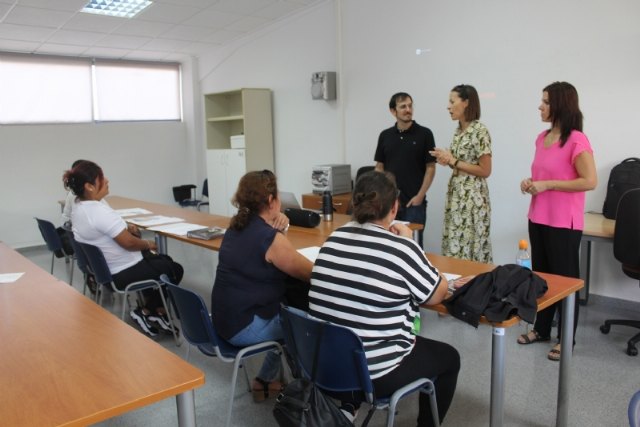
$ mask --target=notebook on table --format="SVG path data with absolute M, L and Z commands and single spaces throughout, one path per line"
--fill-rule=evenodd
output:
M 204 228 L 193 230 L 187 232 L 187 238 L 193 238 L 205 240 L 210 240 L 224 236 L 226 229 L 219 227 L 213 227 L 209 228 Z

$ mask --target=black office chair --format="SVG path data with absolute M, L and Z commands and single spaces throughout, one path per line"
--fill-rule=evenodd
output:
M 355 182 L 357 182 L 358 178 L 363 174 L 367 172 L 369 172 L 375 169 L 375 166 L 363 166 L 358 169 L 356 173 L 356 177 Z
M 208 179 L 205 179 L 203 183 L 203 187 L 201 200 L 199 202 L 196 207 L 199 211 L 201 206 L 209 206 L 209 200 L 208 183 Z M 206 201 L 205 199 L 206 196 Z
M 630 190 L 624 193 L 619 202 L 617 212 L 614 234 L 613 249 L 615 258 L 622 263 L 622 269 L 625 274 L 630 277 L 640 281 L 640 188 Z M 611 325 L 622 325 L 629 326 L 640 329 L 640 320 L 606 320 L 600 328 L 601 332 L 605 334 L 609 333 Z M 640 340 L 640 332 L 629 340 L 626 352 L 631 356 L 636 356 L 638 352 L 636 345 Z
M 355 181 L 353 181 L 353 186 L 355 186 L 355 184 L 358 180 L 361 175 L 367 172 L 371 171 L 375 169 L 375 166 L 363 166 L 358 169 L 356 173 Z M 346 212 L 347 215 L 351 215 L 353 209 L 352 202 L 350 202 Z
M 55 226 L 49 221 L 35 217 L 37 224 L 43 238 L 49 251 L 53 252 L 52 253 L 51 266 L 50 273 L 53 274 L 55 258 L 65 258 L 67 255 L 63 249 L 63 245 L 60 236 L 57 231 Z M 73 280 L 73 268 L 74 270 L 73 258 L 71 258 L 70 285 Z M 69 254 L 70 257 L 73 254 Z
M 205 178 L 203 185 L 202 195 L 200 199 L 196 199 L 196 185 L 190 184 L 176 186 L 172 188 L 174 199 L 181 207 L 195 207 L 199 210 L 201 206 L 209 206 L 208 197 L 208 180 Z M 203 200 L 206 196 L 207 200 Z

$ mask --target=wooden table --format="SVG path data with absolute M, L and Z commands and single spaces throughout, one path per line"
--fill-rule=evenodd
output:
M 8 426 L 86 426 L 176 395 L 179 426 L 195 426 L 194 389 L 204 384 L 204 373 L 145 336 L 4 244 L 0 242 L 0 273 L 25 272 L 15 283 L 0 284 L 0 390 L 0 424 Z
M 492 324 L 492 350 L 490 423 L 491 427 L 499 427 L 503 426 L 504 410 L 505 329 L 515 325 L 521 320 L 517 316 L 506 321 Z M 564 314 L 562 328 L 562 349 L 572 348 L 572 335 L 573 326 L 575 293 L 585 285 L 581 279 L 570 278 L 549 274 L 537 273 L 547 281 L 548 291 L 538 301 L 538 311 L 559 301 L 563 302 Z M 212 215 L 187 209 L 145 202 L 110 195 L 108 201 L 114 209 L 139 207 L 147 209 L 155 214 L 180 217 L 190 222 L 208 226 L 217 226 L 228 227 L 229 218 Z M 350 220 L 348 215 L 334 214 L 334 222 L 323 222 L 316 228 L 290 227 L 287 236 L 296 249 L 313 246 L 321 246 L 334 229 Z M 434 254 L 428 254 L 429 259 L 440 271 L 468 276 L 490 271 L 496 266 L 486 264 L 449 258 Z M 557 419 L 557 426 L 567 426 L 570 376 L 569 371 L 572 352 L 564 350 L 560 362 Z M 168 235 L 172 238 L 213 250 L 220 250 L 221 239 L 206 241 L 177 236 Z M 447 314 L 446 308 L 440 304 L 435 306 L 425 306 L 424 308 Z M 166 239 L 166 235 L 159 233 L 160 239 Z M 481 323 L 491 324 L 482 317 Z M 166 243 L 162 246 L 166 249 Z
M 582 248 L 581 257 L 587 261 L 582 263 L 585 267 L 582 274 L 585 282 L 584 293 L 585 297 L 579 301 L 584 305 L 588 303 L 590 282 L 592 242 L 606 242 L 611 243 L 613 239 L 615 227 L 615 220 L 605 218 L 601 213 L 587 212 L 584 216 L 584 228 L 581 243 Z
M 143 208 L 157 215 L 182 218 L 189 223 L 199 224 L 205 227 L 211 227 L 216 226 L 225 228 L 229 226 L 230 218 L 175 206 L 142 201 L 119 196 L 108 196 L 107 201 L 113 209 L 120 209 Z M 295 226 L 291 226 L 286 234 L 296 249 L 312 246 L 321 246 L 333 231 L 351 220 L 351 215 L 334 214 L 332 222 L 321 221 L 317 227 L 311 228 Z M 208 249 L 218 251 L 223 239 L 203 240 L 159 232 L 155 234 L 159 253 L 168 253 L 168 237 Z M 420 224 L 408 224 L 413 231 L 415 240 L 415 233 L 424 227 Z
M 562 300 L 563 308 L 561 353 L 557 404 L 556 427 L 564 427 L 568 425 L 568 415 L 570 372 L 570 366 L 573 352 L 566 349 L 573 349 L 573 325 L 576 293 L 584 286 L 584 280 L 543 273 L 535 273 L 546 280 L 549 289 L 538 301 L 538 312 Z M 492 325 L 492 355 L 491 380 L 490 427 L 501 427 L 504 423 L 505 336 L 505 329 L 515 325 L 520 321 L 520 317 L 513 317 L 503 322 L 491 323 L 483 315 L 480 322 Z M 433 254 L 427 254 L 430 261 L 442 272 L 458 274 L 464 276 L 475 275 L 493 270 L 493 265 L 455 259 Z M 423 308 L 433 310 L 443 313 L 449 312 L 441 303 L 435 306 L 423 306 Z

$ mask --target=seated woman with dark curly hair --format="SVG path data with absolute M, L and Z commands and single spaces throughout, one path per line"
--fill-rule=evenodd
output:
M 393 222 L 399 207 L 398 192 L 393 176 L 389 173 L 373 171 L 364 174 L 357 180 L 353 193 L 353 220 L 333 232 L 321 249 L 313 268 L 309 298 L 310 314 L 314 317 L 347 327 L 352 330 L 362 339 L 370 373 L 376 393 L 381 396 L 389 396 L 400 387 L 420 378 L 437 378 L 435 385 L 440 422 L 446 414 L 455 392 L 460 364 L 459 354 L 453 346 L 419 336 L 414 325 L 419 317 L 419 308 L 421 304 L 436 305 L 447 295 L 447 281 L 429 261 L 421 248 L 412 238 L 412 231 L 405 225 Z M 432 426 L 433 422 L 428 396 L 421 393 L 419 399 L 418 426 Z M 343 402 L 341 409 L 353 419 L 359 402 L 348 402 L 340 395 Z
M 241 178 L 233 202 L 239 211 L 232 219 L 221 245 L 216 276 L 211 298 L 212 317 L 218 333 L 233 345 L 246 346 L 270 340 L 281 340 L 283 336 L 279 312 L 281 303 L 285 301 L 286 283 L 289 275 L 308 284 L 311 275 L 312 263 L 294 249 L 284 233 L 288 227 L 288 218 L 279 212 L 281 205 L 275 175 L 268 170 L 249 172 Z M 257 402 L 276 396 L 282 388 L 282 384 L 275 380 L 281 368 L 279 353 L 268 352 L 262 367 L 253 384 L 253 399 Z

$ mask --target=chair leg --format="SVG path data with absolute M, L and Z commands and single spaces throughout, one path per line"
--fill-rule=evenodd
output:
M 75 260 L 72 256 L 70 266 L 71 270 L 70 271 L 70 280 L 69 282 L 70 286 L 73 286 L 74 267 L 75 263 Z
M 162 285 L 158 285 L 158 291 L 161 297 L 162 303 L 165 309 L 165 311 L 169 321 L 169 325 L 171 326 L 172 332 L 176 346 L 180 346 L 181 344 L 178 336 L 174 326 L 173 316 L 172 316 L 169 305 L 166 300 L 162 287 Z
M 238 372 L 241 364 L 241 358 L 236 358 L 234 364 L 232 377 L 231 382 L 231 387 L 229 404 L 226 418 L 225 427 L 229 427 L 231 424 L 231 419 L 234 399 L 235 397 L 235 390 Z
M 640 333 L 639 333 L 634 336 L 628 341 L 627 354 L 631 356 L 636 356 L 638 355 L 638 351 L 636 347 L 636 345 L 640 340 Z
M 126 291 L 123 295 L 122 307 L 121 320 L 125 321 L 125 316 L 126 310 L 128 303 L 128 294 Z
M 435 427 L 440 427 L 438 408 L 437 407 L 437 402 L 435 388 L 433 383 L 431 383 L 423 390 L 421 390 L 421 393 L 427 393 L 429 396 L 431 412 L 432 412 L 433 422 Z
M 251 378 L 249 376 L 248 369 L 246 368 L 246 364 L 244 364 L 240 366 L 243 370 L 244 374 L 247 384 L 247 391 L 249 392 L 253 391 L 252 390 Z
M 54 266 L 55 253 L 52 252 L 51 267 L 50 272 L 53 276 Z
M 376 410 L 377 409 L 375 405 L 371 405 L 371 407 L 366 416 L 362 424 L 362 427 L 367 427 L 370 421 Z
M 101 306 L 103 290 L 103 285 L 99 284 L 97 286 L 95 297 L 95 302 L 100 306 Z

